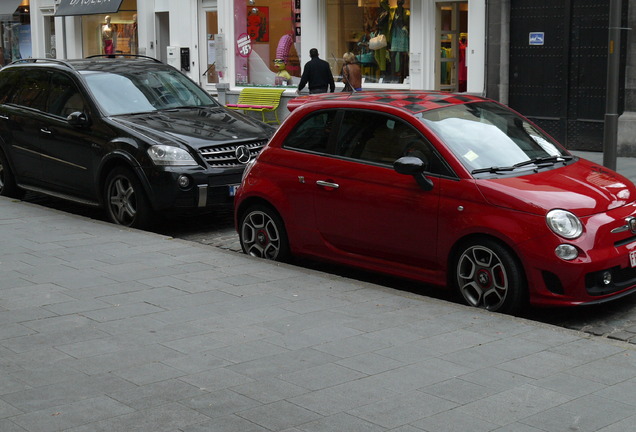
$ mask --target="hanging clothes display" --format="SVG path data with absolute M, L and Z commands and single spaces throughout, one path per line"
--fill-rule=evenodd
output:
M 410 10 L 403 8 L 404 0 L 398 0 L 397 7 L 391 10 L 392 19 L 391 22 L 391 40 L 390 51 L 397 54 L 393 56 L 394 60 L 393 68 L 394 72 L 400 72 L 401 66 L 401 53 L 408 53 L 409 49 L 409 34 L 408 27 L 410 14 Z

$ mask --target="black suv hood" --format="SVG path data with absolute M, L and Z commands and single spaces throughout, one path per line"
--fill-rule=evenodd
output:
M 190 146 L 197 149 L 203 147 L 225 142 L 236 142 L 268 139 L 274 132 L 275 128 L 222 107 L 190 107 L 164 110 L 146 113 L 122 115 L 111 117 L 112 120 L 136 133 L 142 134 L 159 143 L 176 145 L 176 142 Z

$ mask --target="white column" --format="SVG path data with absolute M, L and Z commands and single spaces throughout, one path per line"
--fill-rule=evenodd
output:
M 468 23 L 468 43 L 466 51 L 467 77 L 467 92 L 482 94 L 485 92 L 485 73 L 486 51 L 486 9 L 485 0 L 469 0 Z

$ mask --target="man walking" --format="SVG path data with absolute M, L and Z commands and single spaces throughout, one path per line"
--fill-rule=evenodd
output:
M 335 85 L 332 73 L 328 62 L 319 58 L 318 50 L 315 48 L 310 49 L 310 55 L 311 59 L 304 67 L 300 83 L 296 92 L 299 94 L 302 89 L 308 84 L 310 94 L 322 93 L 326 93 L 329 87 L 331 93 L 335 91 Z

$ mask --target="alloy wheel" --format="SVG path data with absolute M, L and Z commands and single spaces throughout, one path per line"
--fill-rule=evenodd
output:
M 495 311 L 499 310 L 503 305 L 510 289 L 510 285 L 508 273 L 506 266 L 500 257 L 490 248 L 479 245 L 475 245 L 464 250 L 457 263 L 457 280 L 460 292 L 469 305 Z
M 244 251 L 248 254 L 256 257 L 274 260 L 279 260 L 283 254 L 281 252 L 286 247 L 284 235 L 282 232 L 282 228 L 279 224 L 269 212 L 261 210 L 251 210 L 243 219 L 241 226 L 241 243 Z

